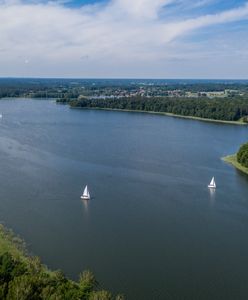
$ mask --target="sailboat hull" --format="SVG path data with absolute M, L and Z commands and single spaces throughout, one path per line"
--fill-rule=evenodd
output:
M 214 188 L 215 190 L 216 186 L 208 185 L 208 188 Z
M 90 200 L 90 197 L 86 196 L 81 196 L 81 199 L 86 200 Z

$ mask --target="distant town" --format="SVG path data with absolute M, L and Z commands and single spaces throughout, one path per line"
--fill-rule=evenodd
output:
M 7 97 L 43 98 L 51 98 L 69 100 L 87 98 L 130 98 L 139 96 L 149 98 L 157 97 L 180 98 L 221 98 L 244 97 L 248 96 L 248 81 L 242 81 L 200 80 L 157 80 L 103 79 L 40 79 L 2 78 L 0 81 L 0 98 Z

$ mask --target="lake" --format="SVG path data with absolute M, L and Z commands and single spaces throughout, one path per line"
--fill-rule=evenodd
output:
M 73 279 L 77 279 L 80 272 L 85 269 L 92 270 L 103 287 L 117 293 L 124 293 L 129 300 L 171 299 L 247 299 L 248 289 L 248 177 L 224 162 L 219 158 L 237 151 L 240 144 L 248 140 L 248 127 L 203 122 L 149 114 L 74 109 L 45 100 L 18 100 L 9 99 L 0 101 L 0 113 L 4 114 L 0 122 L 0 221 L 12 229 L 26 241 L 29 251 L 41 257 L 42 261 L 52 269 L 61 269 Z M 79 199 L 87 183 L 93 199 L 86 203 Z M 207 187 L 213 175 L 216 179 L 217 187 L 216 192 L 210 192 Z

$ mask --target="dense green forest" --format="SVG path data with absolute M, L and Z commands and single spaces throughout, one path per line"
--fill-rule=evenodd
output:
M 71 107 L 92 108 L 119 109 L 124 110 L 132 110 L 152 112 L 161 112 L 177 114 L 177 115 L 190 116 L 218 120 L 233 121 L 237 121 L 241 119 L 245 122 L 248 122 L 248 98 L 241 97 L 231 98 L 217 98 L 211 99 L 203 97 L 204 98 L 179 98 L 157 97 L 142 97 L 121 98 L 108 98 L 86 99 L 74 100 L 70 102 Z
M 240 148 L 237 154 L 237 161 L 243 166 L 247 168 L 248 168 L 248 143 L 244 144 L 240 147 Z
M 115 297 L 109 292 L 101 288 L 94 275 L 89 271 L 85 271 L 80 274 L 78 282 L 73 281 L 69 279 L 60 271 L 49 271 L 40 261 L 38 257 L 32 257 L 27 255 L 22 241 L 11 232 L 0 225 L 0 299 L 3 300 L 124 300 L 123 296 L 119 295 Z

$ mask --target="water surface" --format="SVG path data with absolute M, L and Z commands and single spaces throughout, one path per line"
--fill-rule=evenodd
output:
M 92 269 L 104 288 L 123 293 L 131 300 L 170 299 L 247 299 L 248 289 L 248 178 L 219 159 L 223 156 L 234 153 L 242 142 L 248 141 L 248 128 L 239 126 L 207 123 L 149 114 L 71 109 L 67 106 L 57 105 L 53 102 L 41 100 L 0 100 L 0 113 L 4 114 L 0 122 L 0 220 L 24 238 L 30 251 L 40 257 L 51 269 L 61 269 L 75 280 L 82 269 Z M 94 198 L 88 202 L 82 202 L 79 197 L 87 183 Z M 206 188 L 213 175 L 216 179 L 218 189 L 212 193 Z

